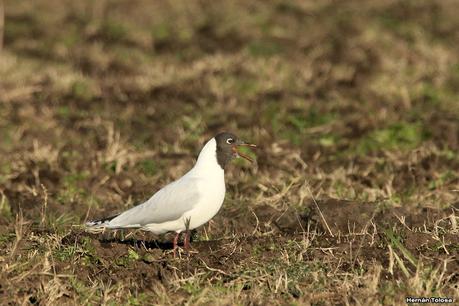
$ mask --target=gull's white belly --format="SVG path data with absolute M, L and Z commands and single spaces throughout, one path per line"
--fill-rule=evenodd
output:
M 225 185 L 223 179 L 222 182 L 217 184 L 215 182 L 201 188 L 206 190 L 201 190 L 202 198 L 196 206 L 191 210 L 183 215 L 183 220 L 190 220 L 189 229 L 194 229 L 206 223 L 212 219 L 216 215 L 220 209 L 224 201 L 225 193 Z

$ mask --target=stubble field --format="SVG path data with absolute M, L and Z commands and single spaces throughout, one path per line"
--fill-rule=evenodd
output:
M 123 305 L 255 305 L 404 304 L 405 297 L 438 296 L 459 299 L 459 89 L 459 3 L 452 1 L 120 1 L 5 1 L 4 47 L 0 57 L 0 305 L 32 304 L 39 305 L 89 304 Z M 97 234 L 86 233 L 81 225 L 87 220 L 119 212 L 145 200 L 155 191 L 185 173 L 192 165 L 203 143 L 220 131 L 230 131 L 260 147 L 251 153 L 257 163 L 236 160 L 226 171 L 227 194 L 223 208 L 211 222 L 194 232 L 191 253 L 173 257 L 169 235 L 160 237 L 135 231 Z

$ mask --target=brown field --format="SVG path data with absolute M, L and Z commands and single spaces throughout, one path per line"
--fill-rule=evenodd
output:
M 0 305 L 171 305 L 328 305 L 332 304 L 385 305 L 405 304 L 405 296 L 459 298 L 459 1 L 177 1 L 117 0 L 95 1 L 46 0 L 26 1 L 5 0 L 5 24 L 0 62 Z M 227 193 L 222 211 L 210 222 L 193 233 L 192 252 L 173 258 L 169 234 L 163 237 L 132 231 L 89 234 L 81 227 L 85 221 L 119 212 L 139 203 L 190 168 L 204 142 L 221 130 L 231 131 L 260 147 L 251 154 L 257 163 L 235 160 L 226 172 Z

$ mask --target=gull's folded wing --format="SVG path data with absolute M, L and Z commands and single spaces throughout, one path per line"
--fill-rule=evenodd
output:
M 186 212 L 192 209 L 199 199 L 199 192 L 197 186 L 198 179 L 182 177 L 183 178 L 171 183 L 160 190 L 152 196 L 149 200 L 122 213 L 110 221 L 107 225 L 108 228 L 137 228 L 149 224 L 156 223 L 160 223 L 177 220 Z

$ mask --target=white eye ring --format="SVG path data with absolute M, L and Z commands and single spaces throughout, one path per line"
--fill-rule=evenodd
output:
M 234 141 L 233 138 L 228 138 L 226 142 L 227 144 L 231 144 L 235 142 Z

